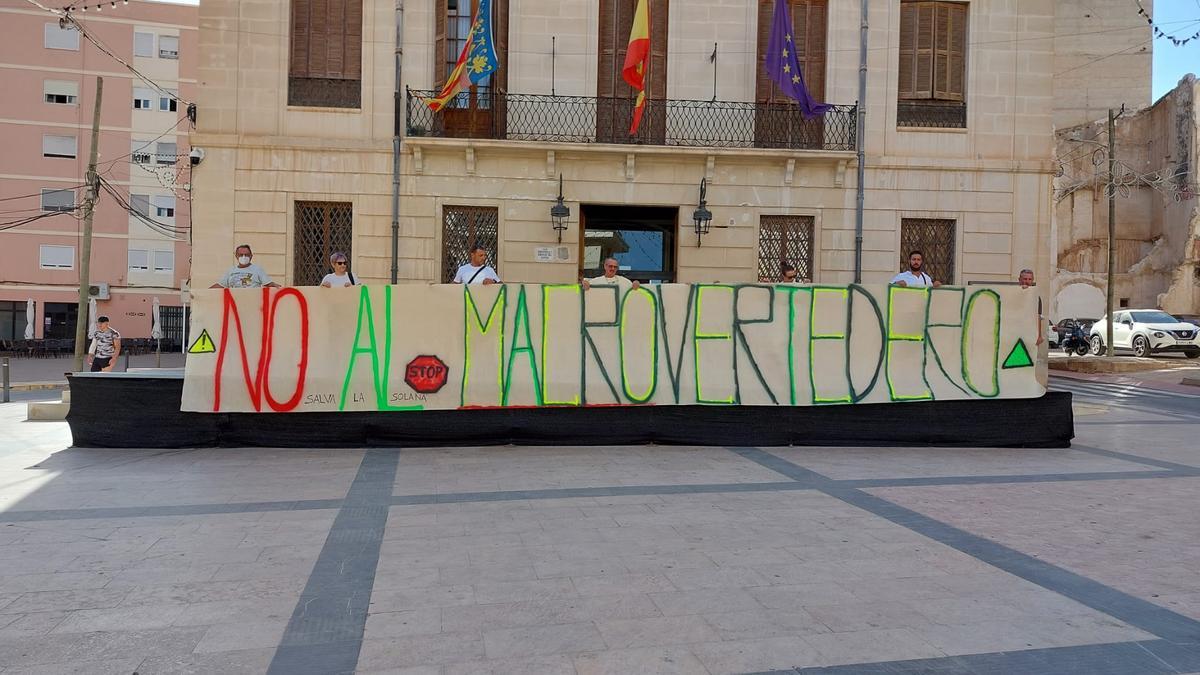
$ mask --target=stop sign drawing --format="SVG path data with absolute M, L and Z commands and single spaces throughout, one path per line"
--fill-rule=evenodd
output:
M 405 372 L 405 381 L 415 392 L 429 394 L 436 393 L 446 384 L 449 370 L 447 365 L 438 357 L 433 355 L 422 355 L 415 358 L 407 364 Z

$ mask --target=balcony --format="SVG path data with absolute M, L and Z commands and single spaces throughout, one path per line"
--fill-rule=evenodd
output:
M 795 105 L 788 103 L 753 103 L 720 101 L 648 100 L 638 133 L 628 134 L 633 108 L 632 99 L 616 98 L 499 93 L 480 88 L 460 95 L 450 106 L 435 114 L 422 100 L 437 92 L 408 90 L 406 104 L 407 136 L 465 138 L 564 143 L 597 143 L 720 148 L 769 148 L 852 152 L 855 148 L 857 113 L 855 105 L 836 105 L 821 117 L 806 120 Z

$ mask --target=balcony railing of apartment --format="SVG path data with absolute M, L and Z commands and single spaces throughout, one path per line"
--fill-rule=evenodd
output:
M 846 151 L 855 150 L 857 113 L 855 105 L 835 105 L 822 116 L 805 119 L 795 104 L 676 100 L 648 100 L 637 134 L 628 134 L 634 106 L 631 99 L 617 98 L 500 93 L 480 88 L 460 95 L 440 112 L 433 112 L 423 101 L 436 92 L 407 90 L 407 136 L 578 143 L 611 143 L 722 148 L 771 148 Z
M 898 101 L 897 114 L 897 126 L 904 127 L 949 128 L 966 128 L 966 106 L 962 103 L 949 102 L 941 103 Z

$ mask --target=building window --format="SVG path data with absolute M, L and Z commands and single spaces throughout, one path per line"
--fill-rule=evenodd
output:
M 157 250 L 153 252 L 153 264 L 154 272 L 159 273 L 173 273 L 174 269 L 174 251 Z
M 166 59 L 179 59 L 179 40 L 178 36 L 171 36 L 165 35 L 159 37 L 159 58 Z
M 362 0 L 291 0 L 291 12 L 288 100 L 288 105 L 350 108 L 359 108 L 361 104 Z
M 46 80 L 44 83 L 44 101 L 47 103 L 57 104 L 76 105 L 78 100 L 79 86 L 77 82 L 67 81 Z
M 442 252 L 442 283 L 452 283 L 459 266 L 469 261 L 470 250 L 476 245 L 483 247 L 488 254 L 487 263 L 499 271 L 497 256 L 498 234 L 498 209 L 494 207 L 456 206 L 444 206 L 443 211 Z
M 955 221 L 951 219 L 904 218 L 901 222 L 901 235 L 900 270 L 908 270 L 908 261 L 911 251 L 921 251 L 923 259 L 923 269 L 932 279 L 948 284 L 955 283 Z
M 635 90 L 623 80 L 621 73 L 624 63 L 637 0 L 599 0 L 598 30 L 597 109 L 597 141 L 612 143 L 646 143 L 661 144 L 665 141 L 668 26 L 668 0 L 649 0 L 648 8 L 651 18 L 650 34 L 651 54 L 646 106 L 638 132 L 633 136 L 628 134 L 635 103 Z
M 813 280 L 814 229 L 815 221 L 814 216 L 785 216 L 773 215 L 760 217 L 759 248 L 759 281 L 768 283 L 781 281 L 784 264 L 796 268 L 798 280 Z
M 39 246 L 39 264 L 42 269 L 74 269 L 74 256 L 75 250 L 73 246 L 66 246 L 48 245 L 44 244 Z
M 132 140 L 131 161 L 136 164 L 151 164 L 151 142 Z
M 291 285 L 318 285 L 325 274 L 329 272 L 329 256 L 335 252 L 342 252 L 352 261 L 353 223 L 353 204 L 342 202 L 295 202 L 294 272 Z
M 154 53 L 154 49 L 155 35 L 152 33 L 134 32 L 134 56 L 139 57 L 153 57 Z
M 77 136 L 66 136 L 43 134 L 43 156 L 55 158 L 76 158 L 77 154 Z
M 159 165 L 175 165 L 177 158 L 177 144 L 173 142 L 157 142 L 155 163 Z
M 130 249 L 128 252 L 128 267 L 130 271 L 148 271 L 149 267 L 149 251 L 142 249 Z
M 493 0 L 491 4 L 493 17 L 492 26 L 494 45 L 498 62 L 498 69 L 479 83 L 464 90 L 443 109 L 436 120 L 448 137 L 495 138 L 505 127 L 504 118 L 507 69 L 508 0 Z M 434 88 L 440 88 L 453 70 L 470 33 L 472 17 L 478 12 L 479 0 L 435 0 L 435 34 L 433 68 Z
M 152 102 L 155 93 L 148 89 L 134 87 L 133 92 L 133 108 L 141 110 L 151 110 Z
M 765 68 L 759 67 L 756 71 L 755 143 L 757 147 L 794 148 L 823 148 L 825 141 L 823 118 L 806 119 L 797 113 L 795 101 L 780 92 L 777 84 L 768 77 Z M 807 89 L 816 101 L 824 101 L 826 72 L 826 41 L 828 6 L 827 0 L 790 0 L 790 11 L 792 19 L 791 45 L 795 51 Z M 764 62 L 773 20 L 774 0 L 758 0 L 757 57 L 760 64 Z
M 44 36 L 44 48 L 53 49 L 78 51 L 80 42 L 79 32 L 74 27 L 62 28 L 59 23 L 45 23 Z
M 170 94 L 160 94 L 159 99 L 159 110 L 162 111 L 177 112 L 177 92 L 174 90 L 167 90 Z
M 75 201 L 75 194 L 73 190 L 63 190 L 59 189 L 43 188 L 41 191 L 41 210 L 45 212 L 64 212 L 73 210 L 76 206 Z
M 26 301 L 0 301 L 0 340 L 20 340 L 25 338 L 25 332 L 27 324 L 27 318 L 26 314 L 27 306 Z
M 968 14 L 967 3 L 905 0 L 901 3 L 897 124 L 903 127 L 935 127 L 966 128 L 966 103 L 965 99 Z
M 145 217 L 150 217 L 150 196 L 146 194 L 141 194 L 131 193 L 130 200 L 131 211 Z
M 170 195 L 154 195 L 150 200 L 154 213 L 154 217 L 172 219 L 175 217 L 175 209 L 176 201 L 174 196 Z

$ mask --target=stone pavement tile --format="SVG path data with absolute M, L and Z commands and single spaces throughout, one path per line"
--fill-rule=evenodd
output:
M 800 558 L 785 548 L 778 548 L 765 547 L 761 548 L 746 548 L 730 550 L 719 550 L 707 552 L 704 554 L 717 565 L 723 568 L 748 567 L 756 567 L 764 565 L 785 565 L 801 562 Z
M 534 626 L 483 631 L 486 656 L 491 659 L 506 658 L 518 658 L 554 654 L 566 654 L 605 649 L 606 644 L 593 622 L 580 623 Z
M 284 617 L 232 623 L 224 623 L 210 626 L 194 650 L 198 653 L 239 651 L 275 647 L 279 645 L 291 616 Z
M 370 607 L 370 612 L 387 612 L 474 604 L 476 595 L 473 588 L 468 585 L 459 585 L 455 586 L 435 586 L 420 588 L 398 589 L 372 592 Z
M 477 604 L 490 604 L 531 601 L 579 596 L 570 578 L 557 578 L 540 580 L 509 582 L 476 583 L 474 587 L 474 597 Z
M 621 556 L 621 561 L 632 573 L 661 573 L 686 569 L 716 569 L 717 565 L 702 551 L 681 551 L 670 553 L 647 553 Z M 569 555 L 564 552 L 560 554 L 565 558 Z
M 649 597 L 665 616 L 674 616 L 692 614 L 705 614 L 721 612 L 759 610 L 763 607 L 750 593 L 743 589 L 704 589 L 696 590 L 656 593 L 650 593 Z
M 577 675 L 571 657 L 566 655 L 550 655 L 530 658 L 500 659 L 449 664 L 443 667 L 441 675 Z
M 185 604 L 182 612 L 174 619 L 173 624 L 178 626 L 197 625 L 211 625 L 225 623 L 239 623 L 264 619 L 287 619 L 291 616 L 298 598 L 290 593 L 282 597 L 267 599 L 223 600 Z
M 133 659 L 87 660 L 24 666 L 19 671 L 24 675 L 127 675 L 136 672 L 140 675 L 144 672 L 139 669 L 142 658 L 131 658 Z
M 92 589 L 31 592 L 14 597 L 0 608 L 0 614 L 9 614 L 66 610 L 98 609 L 116 607 L 128 594 L 128 589 Z
M 390 590 L 410 588 L 424 588 L 441 585 L 439 568 L 433 567 L 413 567 L 408 565 L 398 564 L 389 559 L 381 559 L 375 573 L 374 590 Z
M 43 574 L 24 574 L 13 576 L 0 576 L 0 593 L 51 591 L 58 590 L 89 589 L 103 588 L 112 580 L 111 576 L 104 572 L 58 572 Z
M 614 620 L 662 616 L 657 607 L 644 595 L 627 594 L 604 597 L 586 597 L 543 600 L 528 602 L 450 607 L 442 607 L 442 630 L 446 632 L 468 632 L 502 628 Z
M 679 590 L 666 575 L 640 574 L 629 574 L 621 575 L 612 575 L 575 577 L 571 579 L 580 596 L 605 596 L 615 594 L 626 594 L 630 593 L 639 594 Z
M 636 673 L 640 675 L 695 675 L 707 672 L 704 666 L 689 648 L 675 646 L 622 650 L 611 650 L 579 655 L 574 658 L 574 667 L 577 675 L 628 675 Z
M 20 615 L 14 615 L 16 620 L 10 622 L 0 630 L 0 641 L 42 636 L 49 633 L 69 616 L 69 611 L 58 611 L 36 612 Z
M 364 635 L 364 639 L 377 639 L 407 635 L 429 634 L 442 632 L 441 608 L 430 608 L 419 610 L 370 613 L 367 618 Z
M 881 602 L 905 600 L 920 600 L 955 597 L 962 595 L 967 595 L 968 591 L 948 589 L 942 582 L 950 575 L 939 575 L 935 577 L 912 577 L 902 578 L 878 577 L 858 579 L 845 583 L 845 588 L 858 600 L 870 602 Z M 1005 577 L 1009 576 L 997 571 L 990 576 Z
M 1028 612 L 1005 602 L 1003 596 L 974 595 L 969 597 L 928 599 L 916 604 L 916 611 L 930 622 L 945 625 L 957 625 L 988 621 L 1017 621 L 1030 616 Z
M 645 647 L 674 645 L 716 641 L 721 639 L 718 634 L 700 615 L 687 615 L 683 616 L 601 621 L 596 624 L 605 642 L 610 649 L 631 649 Z
M 943 575 L 949 571 L 934 564 L 932 556 L 928 558 L 914 555 L 894 555 L 880 554 L 869 560 L 848 560 L 843 563 L 846 569 L 858 578 L 886 578 L 931 577 Z
M 442 665 L 480 660 L 485 657 L 483 639 L 478 632 L 462 633 L 444 633 L 432 635 L 404 636 L 381 639 L 364 640 L 359 655 L 358 670 L 362 672 L 383 671 L 414 666 Z
M 361 668 L 355 671 L 356 675 L 443 675 L 443 670 L 441 666 L 411 666 L 413 667 L 393 668 L 384 668 L 368 671 Z
M 478 565 L 443 567 L 439 569 L 439 584 L 444 585 L 475 584 L 480 583 L 536 580 L 537 576 L 532 565 L 526 564 L 491 564 L 487 565 Z
M 847 586 L 861 577 L 847 568 L 844 562 L 823 561 L 821 562 L 808 562 L 780 565 L 764 565 L 753 568 L 762 576 L 768 585 L 788 585 L 807 584 L 817 582 L 837 582 Z
M 137 675 L 254 675 L 266 672 L 275 653 L 275 648 L 184 654 L 146 658 L 136 669 Z M 132 671 L 128 671 L 122 675 L 129 675 Z
M 704 620 L 716 630 L 722 640 L 749 640 L 773 637 L 788 637 L 808 634 L 829 632 L 830 628 L 800 607 L 791 607 L 784 609 L 754 610 L 750 611 L 707 613 L 703 615 Z
M 791 609 L 811 604 L 818 605 L 852 602 L 862 599 L 854 591 L 854 582 L 849 582 L 845 585 L 834 583 L 815 583 L 759 587 L 744 589 L 767 609 Z
M 537 577 L 543 579 L 567 577 L 615 576 L 628 574 L 629 570 L 620 558 L 583 560 L 565 560 L 556 556 L 552 559 L 545 559 L 532 564 Z
M 916 633 L 908 629 L 886 629 L 849 632 L 840 632 L 805 636 L 804 640 L 816 650 L 821 665 L 876 662 L 942 657 L 946 654 L 933 645 L 925 641 Z
M 196 565 L 182 565 L 170 567 L 136 568 L 127 568 L 111 574 L 110 588 L 130 588 L 134 586 L 176 584 L 214 580 L 216 575 L 223 566 L 219 564 Z
M 156 629 L 170 626 L 186 607 L 181 604 L 153 605 L 104 609 L 78 610 L 73 612 L 62 622 L 53 629 L 52 633 L 87 633 L 105 631 L 130 631 Z
M 718 675 L 792 669 L 818 665 L 820 661 L 814 647 L 800 637 L 778 637 L 752 640 L 738 640 L 692 645 L 690 649 L 709 672 Z
M 803 609 L 817 621 L 826 626 L 833 632 L 856 632 L 892 628 L 902 628 L 925 624 L 930 622 L 926 615 L 918 610 L 927 602 L 914 603 L 899 601 L 873 601 L 867 602 L 840 603 L 831 605 L 804 605 Z
M 754 569 L 741 567 L 732 568 L 704 569 L 693 569 L 670 572 L 666 575 L 675 588 L 682 590 L 732 588 L 739 588 L 770 585 L 771 579 Z
M 154 584 L 130 586 L 127 594 L 120 606 L 154 605 L 177 603 L 196 603 L 241 600 L 269 600 L 284 597 L 298 597 L 306 582 L 306 578 L 260 579 L 237 581 L 216 581 L 173 584 Z
M 0 662 L 12 669 L 32 665 L 92 660 L 99 661 L 170 656 L 191 653 L 205 632 L 204 628 L 187 627 L 148 631 L 118 631 L 74 634 L 56 634 L 35 638 L 22 639 L 14 642 L 0 638 Z

